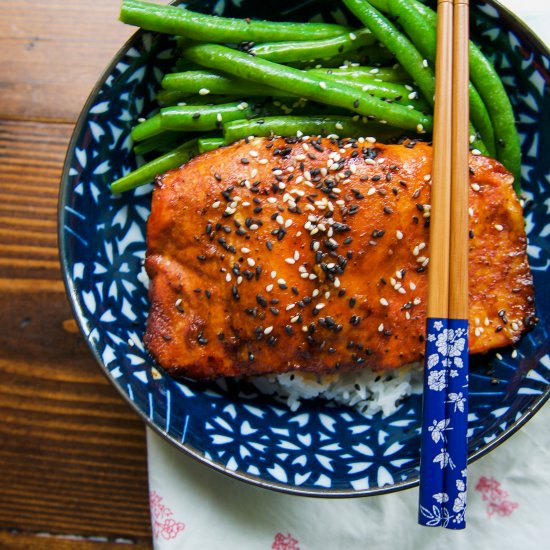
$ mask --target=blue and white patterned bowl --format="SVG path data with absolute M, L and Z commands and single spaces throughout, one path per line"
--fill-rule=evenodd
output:
M 60 248 L 67 288 L 76 317 L 92 351 L 108 378 L 144 420 L 175 446 L 213 468 L 260 486 L 312 496 L 362 496 L 383 493 L 414 486 L 418 483 L 420 407 L 420 396 L 411 396 L 388 418 L 362 416 L 353 410 L 322 401 L 305 403 L 295 413 L 271 398 L 260 394 L 253 387 L 228 381 L 217 383 L 177 383 L 156 366 L 141 342 L 149 301 L 140 275 L 145 249 L 145 224 L 149 211 L 151 186 L 113 198 L 107 184 L 136 166 L 129 132 L 136 119 L 153 108 L 154 95 L 163 72 L 170 68 L 173 42 L 166 37 L 139 31 L 115 58 L 94 89 L 78 121 L 66 159 L 59 204 Z M 528 202 L 525 213 L 529 242 L 529 256 L 535 279 L 537 312 L 540 320 L 534 331 L 524 337 L 516 352 L 507 348 L 498 359 L 495 353 L 473 358 L 470 381 L 469 450 L 471 461 L 490 451 L 523 425 L 550 396 L 550 342 L 548 335 L 550 316 L 550 240 L 550 123 L 550 86 L 550 53 L 528 29 L 494 2 L 477 2 L 472 9 L 472 35 L 494 61 L 505 82 L 515 108 L 523 146 L 523 186 Z M 196 0 L 189 5 L 194 10 L 239 17 L 306 20 L 319 13 L 327 20 L 341 20 L 346 14 L 332 2 L 280 0 L 275 11 L 269 2 Z

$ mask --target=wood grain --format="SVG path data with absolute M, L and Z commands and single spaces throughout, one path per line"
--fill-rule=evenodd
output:
M 38 4 L 30 0 L 3 0 L 0 4 L 0 381 L 0 470 L 2 474 L 0 505 L 0 549 L 61 549 L 116 548 L 123 544 L 138 548 L 151 548 L 147 489 L 147 471 L 144 426 L 102 374 L 75 325 L 62 283 L 57 248 L 57 197 L 64 158 L 75 120 L 87 95 L 109 60 L 134 30 L 116 21 L 120 0 L 96 0 L 93 4 L 79 0 L 52 0 Z

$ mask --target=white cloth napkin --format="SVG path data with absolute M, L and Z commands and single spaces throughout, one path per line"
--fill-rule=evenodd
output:
M 469 467 L 468 526 L 465 531 L 451 532 L 440 528 L 430 529 L 417 525 L 418 488 L 383 496 L 357 499 L 329 500 L 291 496 L 253 487 L 213 471 L 182 454 L 150 430 L 147 434 L 151 515 L 155 550 L 215 550 L 219 549 L 258 550 L 362 550 L 415 549 L 431 550 L 443 548 L 462 549 L 536 550 L 550 546 L 550 521 L 547 516 L 550 505 L 550 405 L 547 405 L 521 430 L 498 448 Z M 535 0 L 499 0 L 519 16 L 549 44 L 550 2 Z

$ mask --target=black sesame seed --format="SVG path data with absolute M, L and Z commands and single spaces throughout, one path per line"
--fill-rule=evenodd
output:
M 353 326 L 358 326 L 361 320 L 361 317 L 355 315 L 351 317 L 349 323 Z

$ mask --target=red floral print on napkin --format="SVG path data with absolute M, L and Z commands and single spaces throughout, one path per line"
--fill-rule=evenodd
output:
M 272 550 L 299 550 L 299 542 L 289 534 L 285 535 L 281 533 L 277 533 L 271 546 Z
M 154 491 L 150 493 L 150 507 L 152 522 L 153 536 L 157 539 L 161 537 L 167 540 L 173 539 L 177 537 L 181 531 L 185 530 L 185 524 L 177 521 L 171 517 L 173 513 L 171 509 L 162 503 L 163 498 Z
M 495 513 L 500 516 L 509 516 L 520 504 L 511 501 L 507 498 L 509 494 L 501 488 L 501 483 L 491 477 L 481 476 L 475 488 L 478 491 L 482 494 L 482 500 L 488 502 L 487 507 L 487 514 L 490 519 Z

